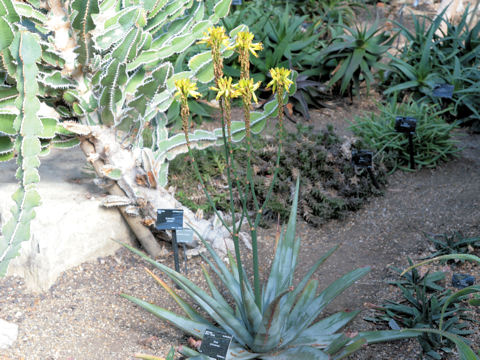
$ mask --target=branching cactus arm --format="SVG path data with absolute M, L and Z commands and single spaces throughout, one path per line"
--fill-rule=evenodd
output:
M 17 154 L 18 169 L 16 175 L 19 182 L 19 188 L 12 197 L 15 203 L 12 209 L 12 216 L 2 229 L 3 234 L 0 240 L 0 276 L 5 275 L 9 260 L 17 255 L 22 241 L 30 239 L 30 222 L 35 216 L 34 208 L 40 204 L 40 197 L 36 189 L 36 184 L 40 179 L 38 171 L 40 161 L 38 157 L 41 152 L 41 143 L 39 138 L 45 130 L 37 113 L 40 107 L 40 103 L 37 97 L 38 87 L 36 77 L 38 72 L 37 61 L 41 56 L 41 49 L 34 35 L 26 31 L 21 31 L 16 33 L 9 48 L 11 57 L 17 62 L 15 77 L 17 81 L 18 96 L 15 102 L 18 113 L 13 123 L 13 128 L 16 132 L 15 147 Z
M 179 76 L 195 77 L 203 82 L 211 81 L 213 74 L 209 52 L 203 52 L 189 61 L 190 72 L 173 75 L 173 67 L 168 60 L 170 56 L 180 53 L 202 37 L 203 33 L 228 13 L 232 0 L 212 0 L 215 5 L 207 10 L 206 2 L 190 0 L 73 0 L 68 7 L 60 0 L 14 2 L 10 0 L 0 0 L 0 120 L 0 161 L 10 160 L 16 157 L 19 164 L 18 174 L 22 181 L 20 189 L 15 195 L 16 206 L 11 220 L 5 224 L 0 244 L 1 270 L 6 272 L 6 262 L 17 252 L 19 240 L 29 240 L 28 222 L 34 215 L 33 209 L 40 201 L 34 185 L 38 178 L 39 155 L 47 154 L 52 146 L 63 148 L 79 145 L 82 138 L 74 131 L 67 131 L 62 124 L 66 119 L 90 126 L 116 127 L 117 140 L 124 150 L 126 145 L 133 145 L 131 154 L 152 154 L 135 159 L 145 168 L 139 172 L 154 175 L 148 185 L 167 185 L 168 160 L 185 151 L 184 135 L 168 135 L 166 113 L 173 100 L 173 80 Z M 196 130 L 191 137 L 194 147 L 201 148 L 218 144 L 221 129 L 210 132 Z M 276 104 L 267 104 L 264 111 L 255 112 L 252 116 L 254 130 L 261 131 L 267 117 L 275 115 Z M 244 125 L 234 122 L 234 139 L 238 141 L 243 137 Z M 27 57 L 22 54 L 25 46 L 33 46 L 34 41 L 37 45 Z M 240 27 L 231 31 L 231 38 L 246 28 Z M 16 41 L 16 47 L 11 46 L 15 33 L 22 34 Z M 232 56 L 233 51 L 224 48 L 224 57 Z M 28 111 L 18 101 L 30 101 Z

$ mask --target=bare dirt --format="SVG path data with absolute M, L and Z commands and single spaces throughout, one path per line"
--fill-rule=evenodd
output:
M 364 310 L 349 328 L 351 332 L 375 328 L 361 319 L 372 311 L 364 308 L 366 302 L 378 304 L 396 296 L 386 282 L 394 277 L 388 266 L 406 267 L 408 256 L 417 259 L 425 255 L 430 245 L 424 237 L 424 233 L 438 234 L 460 230 L 467 236 L 480 235 L 480 136 L 460 130 L 455 134 L 462 149 L 457 158 L 434 169 L 423 169 L 414 173 L 398 172 L 391 176 L 383 196 L 374 198 L 358 212 L 348 214 L 345 219 L 330 221 L 317 229 L 299 220 L 297 232 L 302 239 L 297 278 L 306 272 L 321 254 L 337 244 L 342 246 L 315 274 L 322 287 L 357 267 L 371 266 L 371 273 L 328 306 L 326 314 L 346 309 L 360 309 Z M 171 346 L 186 342 L 182 333 L 120 297 L 120 293 L 128 293 L 170 309 L 178 309 L 176 305 L 144 270 L 145 263 L 126 250 L 120 250 L 114 255 L 81 265 L 64 273 L 47 293 L 29 294 L 20 278 L 0 278 L 0 318 L 19 324 L 19 337 L 13 347 L 0 351 L 0 359 L 83 360 L 133 359 L 133 353 L 147 353 L 165 356 Z M 360 97 L 353 105 L 337 104 L 335 110 L 312 111 L 313 122 L 318 129 L 330 122 L 339 134 L 348 134 L 347 121 L 357 113 L 375 108 L 371 101 L 363 101 Z M 420 348 L 415 340 L 370 346 L 353 355 L 353 359 L 420 359 Z M 275 227 L 261 231 L 260 246 L 263 273 L 267 274 L 272 256 Z M 188 261 L 189 275 L 196 282 L 201 283 L 201 259 L 195 258 Z M 480 331 L 477 325 L 472 341 L 478 349 Z M 480 272 L 478 267 L 473 267 L 470 272 L 480 281 Z M 173 267 L 172 256 L 158 260 Z

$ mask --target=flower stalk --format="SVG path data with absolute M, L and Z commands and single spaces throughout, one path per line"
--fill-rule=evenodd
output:
M 188 96 L 198 97 L 196 85 L 185 79 L 176 82 L 177 90 L 176 96 L 180 96 L 182 121 L 188 149 L 192 161 L 192 165 L 210 204 L 224 225 L 229 231 L 233 240 L 235 251 L 235 264 L 237 269 L 239 282 L 243 299 L 245 283 L 244 272 L 240 255 L 239 234 L 244 218 L 248 222 L 252 243 L 254 301 L 258 309 L 262 309 L 260 276 L 259 269 L 257 231 L 264 209 L 270 198 L 278 172 L 282 141 L 284 135 L 283 126 L 283 106 L 284 94 L 292 82 L 289 78 L 290 71 L 286 69 L 271 69 L 272 80 L 268 85 L 276 95 L 279 106 L 278 115 L 278 150 L 273 179 L 268 190 L 265 202 L 260 205 L 255 193 L 253 167 L 251 161 L 251 132 L 250 113 L 252 109 L 252 99 L 256 104 L 258 100 L 255 94 L 261 83 L 250 78 L 249 70 L 250 54 L 257 56 L 256 51 L 261 50 L 263 46 L 259 43 L 253 43 L 253 34 L 246 32 L 239 32 L 234 48 L 238 51 L 241 68 L 241 75 L 238 84 L 233 84 L 232 77 L 223 77 L 223 62 L 221 54 L 221 46 L 228 46 L 228 39 L 223 28 L 216 27 L 209 29 L 201 41 L 211 48 L 215 80 L 215 86 L 209 89 L 216 91 L 216 99 L 220 105 L 221 111 L 222 133 L 224 144 L 232 223 L 229 227 L 217 210 L 208 192 L 193 156 L 188 136 L 189 119 Z M 231 100 L 237 97 L 241 97 L 243 105 L 247 154 L 247 160 L 246 179 L 243 185 L 239 179 L 235 168 L 232 133 Z M 242 205 L 242 210 L 240 222 L 236 224 L 234 193 L 234 182 L 237 187 Z M 253 200 L 256 215 L 252 216 L 247 211 L 247 201 L 250 196 Z
M 262 43 L 253 43 L 254 34 L 250 32 L 246 31 L 247 32 L 239 32 L 237 36 L 236 43 L 234 47 L 239 55 L 239 60 L 241 67 L 241 72 L 240 79 L 249 79 L 250 77 L 249 71 L 250 65 L 250 58 L 249 60 L 250 53 L 256 57 L 258 57 L 256 52 L 263 49 Z
M 203 43 L 210 47 L 212 56 L 215 82 L 218 88 L 219 81 L 223 76 L 223 59 L 221 55 L 221 49 L 222 45 L 228 47 L 229 43 L 228 42 L 229 39 L 225 32 L 225 29 L 222 27 L 212 27 L 207 29 L 207 33 L 204 33 L 204 37 L 197 43 L 201 44 Z

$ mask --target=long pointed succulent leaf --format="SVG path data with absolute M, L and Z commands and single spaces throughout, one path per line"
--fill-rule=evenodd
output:
M 356 338 L 358 339 L 350 343 L 343 349 L 337 354 L 333 355 L 333 359 L 338 360 L 343 359 L 355 352 L 361 348 L 366 344 L 366 340 L 363 338 Z
M 240 321 L 227 310 L 222 307 L 217 301 L 183 275 L 152 259 L 140 251 L 127 244 L 121 244 L 147 261 L 162 271 L 174 281 L 190 295 L 211 317 L 225 329 L 235 336 L 236 341 L 242 344 L 247 344 L 252 342 L 252 336 L 245 330 Z
M 292 279 L 296 263 L 294 251 L 295 233 L 297 210 L 299 187 L 299 178 L 297 178 L 296 189 L 295 194 L 290 213 L 287 229 L 280 236 L 270 274 L 263 297 L 263 304 L 264 308 L 270 303 L 271 303 L 278 293 L 284 291 L 287 286 L 288 288 L 291 284 L 290 280 Z
M 329 360 L 329 356 L 324 352 L 318 349 L 311 347 L 303 346 L 305 347 L 298 347 L 294 348 L 281 352 L 270 355 L 262 356 L 261 359 L 266 360 L 293 360 L 291 359 L 300 360 Z
M 149 269 L 145 268 L 148 274 L 152 276 L 168 293 L 177 303 L 185 312 L 190 319 L 194 321 L 202 323 L 209 324 L 207 320 L 197 312 L 167 284 L 161 279 L 152 272 Z
M 196 337 L 202 339 L 206 329 L 215 329 L 219 330 L 211 324 L 207 324 L 189 319 L 178 315 L 170 311 L 148 302 L 126 294 L 121 294 L 121 296 L 129 300 L 163 320 L 170 323 L 174 324 L 178 328 L 186 333 Z
M 321 342 L 319 337 L 323 337 L 327 335 L 333 335 L 344 327 L 358 315 L 361 311 L 353 311 L 349 312 L 339 312 L 332 315 L 317 322 L 308 328 L 303 331 L 291 344 L 298 345 L 310 345 L 317 344 Z
M 422 333 L 431 333 L 443 336 L 454 342 L 457 348 L 461 360 L 477 360 L 479 359 L 475 354 L 471 348 L 466 344 L 463 338 L 450 332 L 442 331 L 435 329 L 410 329 L 407 331 Z
M 304 310 L 299 311 L 295 324 L 289 323 L 291 324 L 284 337 L 284 342 L 288 343 L 292 341 L 310 325 L 322 311 L 326 305 L 327 305 L 336 297 L 353 284 L 359 279 L 364 276 L 370 271 L 369 267 L 357 269 L 349 273 L 338 279 L 331 284 L 323 291 L 319 295 L 312 303 L 302 309 Z M 298 324 L 302 324 L 299 327 Z

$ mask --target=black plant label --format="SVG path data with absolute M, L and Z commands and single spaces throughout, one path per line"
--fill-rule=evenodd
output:
M 205 331 L 200 350 L 201 353 L 207 356 L 216 360 L 225 360 L 227 355 L 228 349 L 232 339 L 232 336 L 225 333 L 207 329 Z
M 157 220 L 155 226 L 157 230 L 177 230 L 183 228 L 183 209 L 157 209 Z

